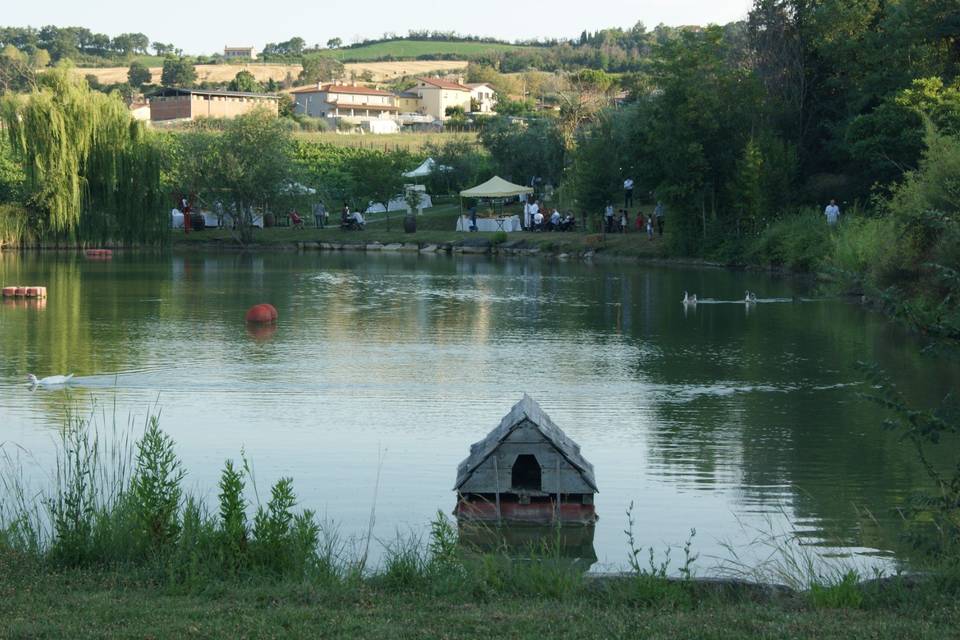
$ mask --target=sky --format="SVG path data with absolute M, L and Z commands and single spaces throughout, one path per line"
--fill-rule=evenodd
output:
M 464 34 L 491 36 L 507 40 L 579 36 L 582 30 L 594 31 L 606 27 L 629 27 L 641 20 L 649 29 L 658 24 L 677 25 L 724 23 L 745 17 L 751 0 L 542 0 L 535 2 L 515 0 L 494 0 L 449 2 L 400 2 L 396 0 L 322 0 L 314 2 L 274 4 L 250 0 L 233 0 L 229 3 L 173 0 L 156 3 L 144 11 L 139 4 L 116 0 L 81 2 L 74 0 L 47 0 L 43 2 L 4 0 L 0 20 L 2 26 L 81 26 L 113 36 L 125 32 L 143 32 L 153 41 L 171 43 L 191 54 L 210 54 L 222 50 L 224 45 L 261 47 L 268 42 L 280 42 L 299 35 L 311 46 L 339 36 L 346 44 L 366 38 L 378 38 L 388 31 L 404 36 L 410 29 L 451 30 Z

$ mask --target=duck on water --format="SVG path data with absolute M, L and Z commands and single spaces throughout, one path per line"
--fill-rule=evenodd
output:
M 50 376 L 38 379 L 33 373 L 29 373 L 27 376 L 29 382 L 32 388 L 43 387 L 52 387 L 65 386 L 70 382 L 74 374 Z

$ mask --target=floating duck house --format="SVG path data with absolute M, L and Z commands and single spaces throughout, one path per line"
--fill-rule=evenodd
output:
M 594 507 L 594 494 L 598 493 L 593 467 L 580 453 L 580 447 L 559 428 L 532 398 L 525 395 L 483 440 L 472 445 L 469 456 L 459 464 L 455 488 L 459 497 L 455 513 L 460 521 L 507 523 L 592 525 L 597 519 Z

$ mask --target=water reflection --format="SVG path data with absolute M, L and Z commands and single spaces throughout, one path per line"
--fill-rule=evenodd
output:
M 500 526 L 461 522 L 458 527 L 460 547 L 468 553 L 494 554 L 518 560 L 540 559 L 557 561 L 576 570 L 587 572 L 598 560 L 594 547 L 595 526 L 547 527 L 524 525 Z

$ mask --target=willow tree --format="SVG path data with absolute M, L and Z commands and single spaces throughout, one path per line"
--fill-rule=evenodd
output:
M 37 88 L 29 94 L 4 97 L 0 113 L 15 154 L 24 167 L 26 204 L 34 213 L 37 234 L 43 239 L 90 241 L 161 242 L 166 236 L 167 224 L 160 185 L 161 155 L 159 147 L 140 122 L 134 120 L 119 97 L 91 91 L 87 83 L 71 74 L 68 68 L 57 68 L 40 76 Z

